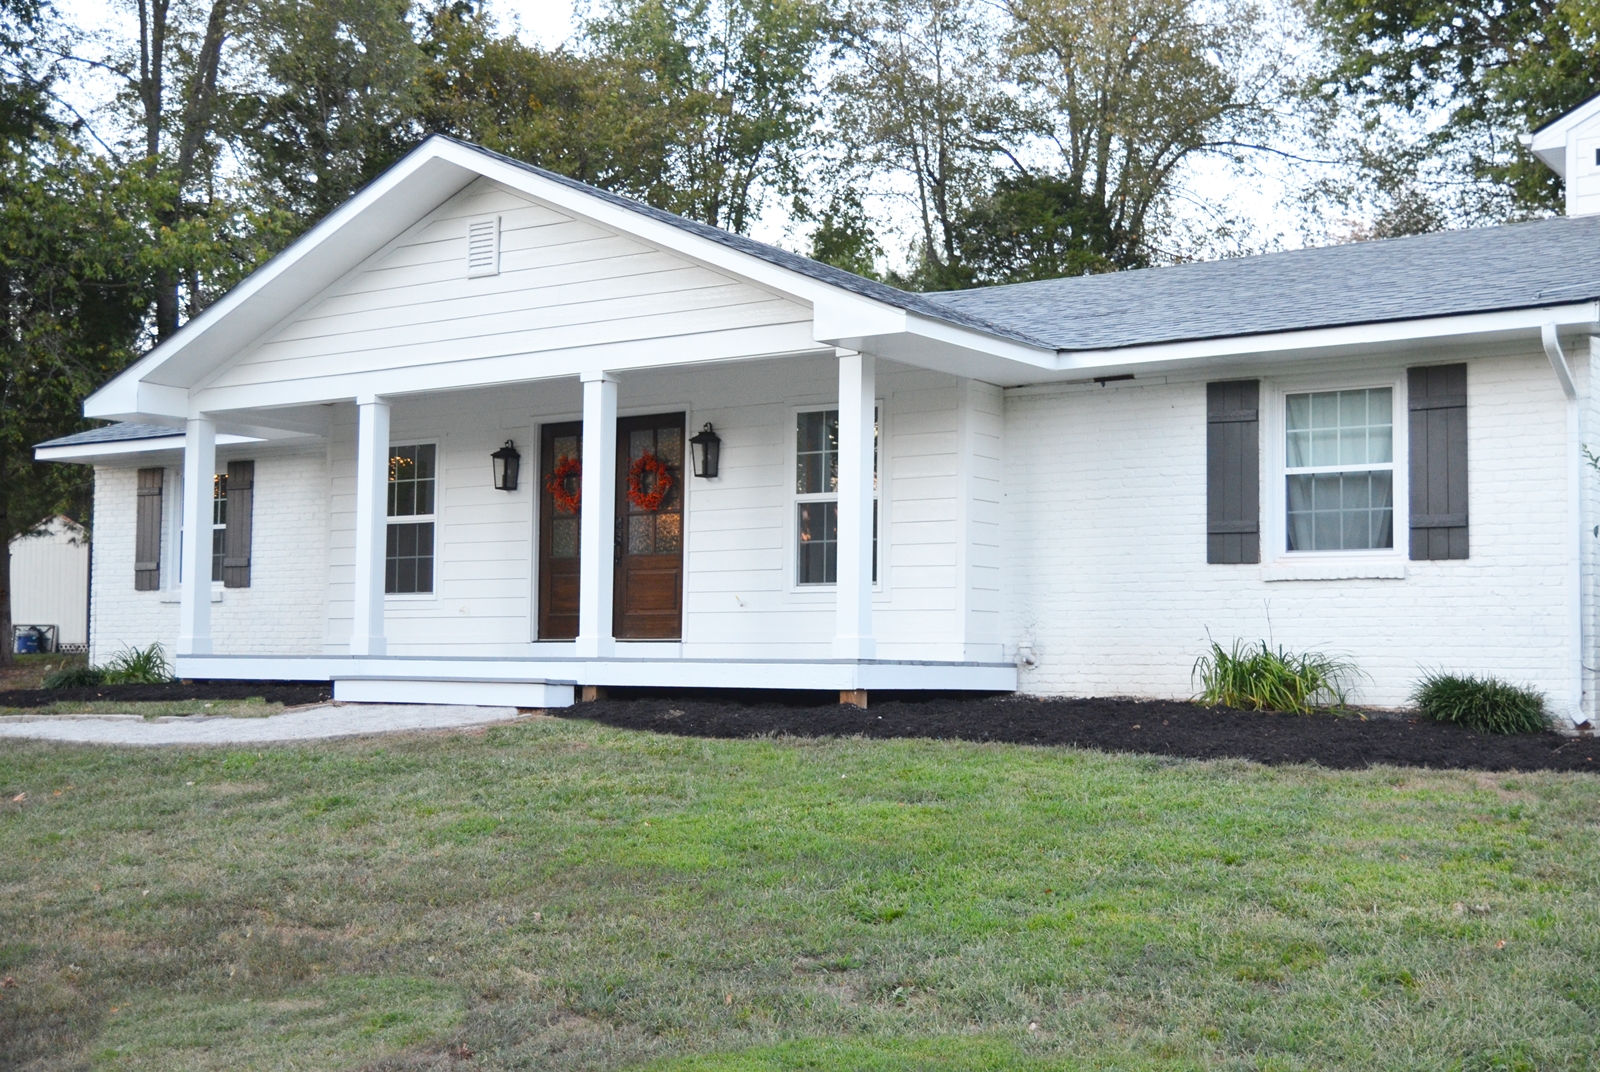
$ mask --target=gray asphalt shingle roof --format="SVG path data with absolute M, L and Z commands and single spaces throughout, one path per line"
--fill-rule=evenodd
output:
M 1000 322 L 1063 350 L 1098 349 L 1504 310 L 1600 298 L 1600 216 L 1584 216 L 1294 251 L 1259 256 L 927 295 L 929 299 L 967 314 Z
M 39 448 L 84 445 L 166 437 L 182 437 L 184 433 L 172 427 L 126 422 L 104 426 L 75 434 L 46 441 L 35 445 Z

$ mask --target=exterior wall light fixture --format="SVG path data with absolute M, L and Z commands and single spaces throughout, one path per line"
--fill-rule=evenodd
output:
M 491 454 L 495 489 L 514 492 L 518 486 L 520 455 L 514 448 L 512 441 L 508 439 L 503 447 Z

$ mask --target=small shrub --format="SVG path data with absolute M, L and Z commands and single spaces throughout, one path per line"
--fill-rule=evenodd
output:
M 1201 702 L 1257 710 L 1308 713 L 1316 707 L 1345 707 L 1348 680 L 1359 673 L 1354 664 L 1318 653 L 1294 654 L 1281 647 L 1274 650 L 1263 641 L 1251 647 L 1236 640 L 1230 651 L 1213 640 L 1209 652 L 1197 659 L 1191 674 L 1201 682 Z
M 1534 690 L 1509 684 L 1493 677 L 1466 676 L 1436 672 L 1426 675 L 1413 691 L 1412 699 L 1423 714 L 1438 721 L 1456 723 L 1481 733 L 1520 733 L 1539 732 L 1550 728 L 1544 695 Z
M 173 680 L 172 670 L 165 658 L 163 650 L 159 643 L 153 643 L 148 648 L 142 649 L 130 647 L 114 655 L 102 669 L 105 684 L 164 684 Z
M 45 676 L 40 684 L 43 689 L 56 689 L 90 687 L 96 687 L 105 683 L 105 670 L 84 665 L 62 667 Z

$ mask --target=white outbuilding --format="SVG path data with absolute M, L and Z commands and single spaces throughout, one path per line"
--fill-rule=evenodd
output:
M 87 531 L 71 519 L 59 516 L 51 518 L 33 530 L 13 538 L 10 543 L 10 591 L 14 628 L 27 632 L 37 631 L 62 651 L 83 651 L 88 640 L 90 543 Z

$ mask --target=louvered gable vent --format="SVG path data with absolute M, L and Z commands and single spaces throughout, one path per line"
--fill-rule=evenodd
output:
M 499 274 L 499 242 L 500 222 L 499 217 L 488 217 L 467 222 L 467 274 L 469 278 Z

